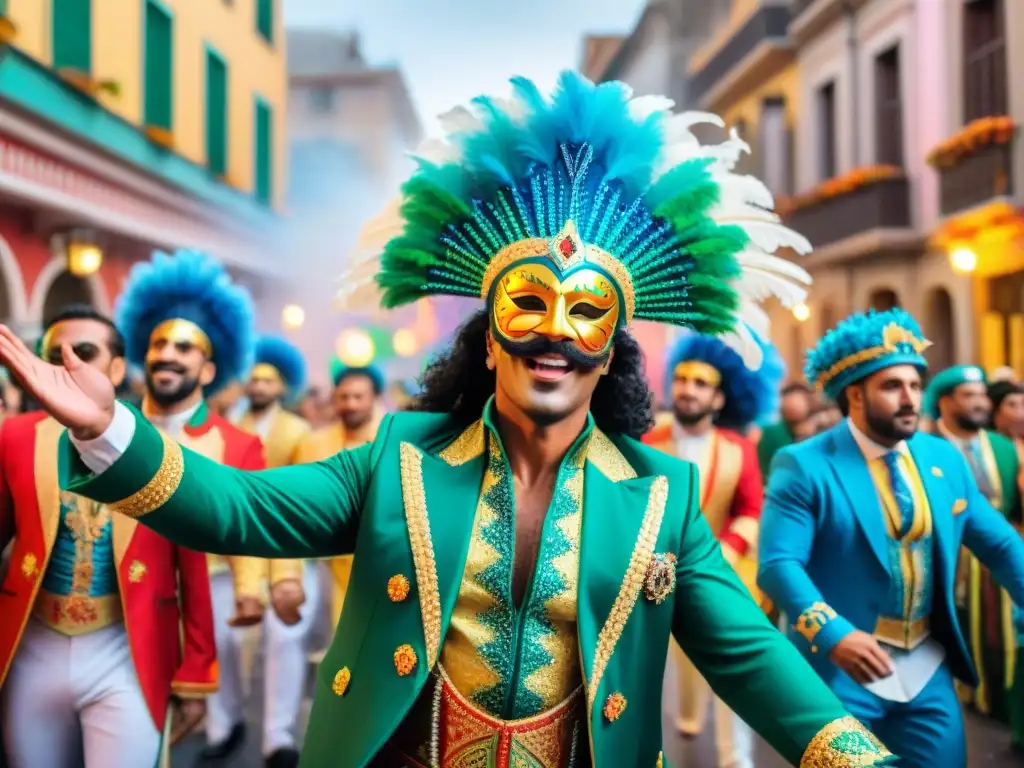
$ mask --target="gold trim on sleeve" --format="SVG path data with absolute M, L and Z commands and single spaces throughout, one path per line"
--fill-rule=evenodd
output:
M 167 435 L 160 433 L 163 444 L 163 455 L 160 466 L 154 476 L 143 488 L 124 499 L 106 505 L 111 510 L 135 518 L 143 516 L 166 504 L 178 489 L 183 475 L 184 463 L 181 446 Z
M 411 444 L 403 442 L 400 447 L 400 470 L 403 500 L 414 563 L 416 582 L 419 595 L 428 667 L 432 668 L 438 657 L 441 637 L 441 609 L 436 562 L 432 544 L 422 469 L 422 453 Z
M 816 637 L 828 622 L 837 618 L 838 614 L 827 604 L 823 602 L 815 602 L 798 616 L 793 625 L 794 629 L 805 638 L 808 643 L 812 645 L 811 651 L 817 651 L 813 644 Z
M 849 715 L 832 721 L 819 731 L 807 747 L 800 762 L 800 768 L 860 768 L 885 764 L 892 755 L 880 741 L 857 720 Z
M 663 476 L 657 476 L 653 480 L 643 521 L 632 553 L 627 571 L 611 611 L 599 634 L 589 683 L 587 687 L 587 698 L 588 716 L 592 710 L 599 686 L 618 641 L 643 588 L 648 568 L 654 553 L 667 502 L 668 480 Z

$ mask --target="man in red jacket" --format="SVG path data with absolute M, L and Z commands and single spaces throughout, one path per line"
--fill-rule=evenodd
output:
M 753 372 L 745 366 L 739 354 L 718 338 L 687 332 L 669 351 L 666 397 L 671 403 L 673 412 L 660 419 L 644 441 L 699 466 L 701 508 L 726 557 L 757 598 L 755 553 L 764 492 L 755 445 L 743 435 L 756 420 L 770 414 L 777 405 L 783 366 L 774 349 L 760 339 L 763 360 L 761 369 Z M 719 768 L 754 768 L 752 731 L 720 699 L 715 701 L 715 736 Z M 702 729 L 712 698 L 711 690 L 692 663 L 679 651 L 673 654 L 679 671 L 680 709 L 676 724 L 684 736 L 696 736 Z M 670 689 L 675 689 L 675 676 L 670 671 Z
M 218 687 L 214 629 L 206 556 L 173 544 L 122 515 L 113 515 L 104 507 L 58 489 L 57 441 L 64 428 L 41 411 L 7 419 L 0 430 L 0 551 L 14 538 L 11 564 L 0 592 L 0 685 L 5 745 L 10 768 L 68 768 L 79 765 L 83 751 L 87 768 L 134 768 L 158 764 L 172 699 L 177 702 L 182 724 L 196 724 L 205 713 L 204 697 Z M 82 359 L 105 373 L 117 387 L 126 374 L 125 341 L 112 322 L 90 307 L 79 305 L 67 308 L 49 323 L 39 352 L 52 362 L 60 362 L 62 345 L 69 344 Z

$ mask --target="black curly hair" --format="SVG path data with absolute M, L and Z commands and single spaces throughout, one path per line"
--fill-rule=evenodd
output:
M 487 400 L 496 390 L 496 373 L 486 367 L 486 334 L 489 329 L 489 320 L 486 310 L 479 310 L 460 327 L 450 348 L 430 362 L 421 379 L 421 392 L 409 406 L 410 410 L 452 414 L 459 422 L 468 425 L 480 417 Z M 608 374 L 601 378 L 593 395 L 590 409 L 598 428 L 607 433 L 616 433 L 639 439 L 654 425 L 653 397 L 644 374 L 644 358 L 639 344 L 627 330 L 619 328 L 614 337 L 614 353 Z

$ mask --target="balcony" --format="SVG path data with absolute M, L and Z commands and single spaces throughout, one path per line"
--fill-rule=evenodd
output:
M 830 180 L 820 187 L 821 191 L 797 200 L 794 207 L 787 214 L 785 203 L 780 206 L 785 224 L 808 238 L 816 250 L 835 245 L 850 238 L 876 233 L 879 237 L 873 239 L 875 250 L 884 247 L 884 231 L 911 229 L 908 180 L 902 175 L 867 181 L 846 191 L 828 195 L 829 185 L 841 184 L 843 179 Z
M 1006 144 L 985 146 L 962 158 L 955 165 L 939 169 L 940 183 L 940 211 L 943 216 L 948 216 L 986 203 L 997 197 L 1013 195 L 1012 152 L 1012 141 Z
M 866 0 L 791 0 L 790 9 L 791 20 L 788 31 L 791 38 L 797 45 L 802 45 L 823 32 L 848 13 L 854 13 L 868 1 Z

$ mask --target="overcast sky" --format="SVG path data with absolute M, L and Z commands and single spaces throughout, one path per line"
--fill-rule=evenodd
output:
M 504 94 L 508 77 L 521 74 L 534 80 L 546 90 L 553 84 L 560 69 L 578 67 L 585 33 L 624 33 L 633 27 L 645 0 L 423 0 L 284 0 L 286 23 L 291 26 L 359 30 L 364 55 L 371 63 L 400 62 L 421 118 L 430 133 L 434 132 L 434 116 L 481 93 Z

